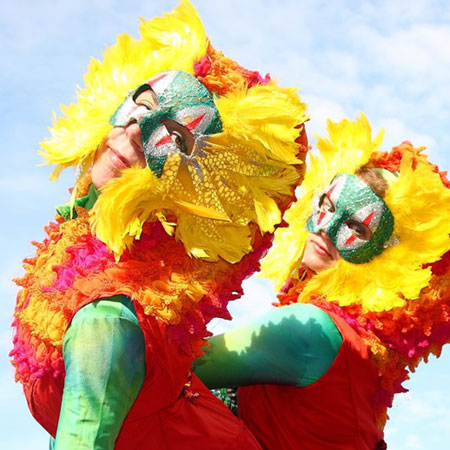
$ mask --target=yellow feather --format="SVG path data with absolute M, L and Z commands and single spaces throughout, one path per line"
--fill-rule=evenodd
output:
M 177 200 L 173 200 L 173 203 L 180 208 L 185 211 L 196 216 L 215 220 L 219 220 L 223 221 L 230 222 L 230 219 L 225 215 L 219 212 L 209 208 L 187 202 L 180 199 L 175 199 Z

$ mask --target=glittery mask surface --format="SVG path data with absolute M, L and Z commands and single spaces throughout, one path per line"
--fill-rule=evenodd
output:
M 222 131 L 222 125 L 219 114 L 212 97 L 208 90 L 193 76 L 186 72 L 173 70 L 163 72 L 152 78 L 129 94 L 110 119 L 110 123 L 115 126 L 126 126 L 134 119 L 139 125 L 142 138 L 142 142 L 147 164 L 157 177 L 161 176 L 168 156 L 175 152 L 180 153 L 183 158 L 195 159 L 195 153 L 201 150 L 202 144 L 202 136 L 216 133 Z M 167 120 L 172 120 L 183 126 L 194 137 L 194 146 L 189 155 L 183 151 L 176 139 L 177 138 L 164 124 Z M 150 89 L 154 92 L 158 104 L 152 109 L 135 103 L 136 98 L 140 93 Z
M 316 233 L 324 231 L 331 240 L 342 257 L 346 261 L 358 264 L 368 262 L 384 250 L 384 245 L 392 235 L 394 224 L 393 216 L 383 199 L 376 194 L 367 184 L 355 175 L 339 174 L 325 190 L 325 191 L 315 198 L 313 215 L 308 219 L 306 227 L 309 232 Z M 371 238 L 367 240 L 356 236 L 350 224 L 355 222 L 365 225 L 369 228 L 372 234 Z M 320 208 L 325 194 L 332 203 L 332 208 Z

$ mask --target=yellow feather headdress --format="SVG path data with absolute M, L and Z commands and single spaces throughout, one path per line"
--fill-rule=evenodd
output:
M 93 59 L 84 78 L 85 88 L 78 91 L 78 102 L 61 108 L 65 116 L 54 121 L 51 138 L 42 143 L 43 154 L 49 164 L 55 164 L 54 180 L 65 167 L 73 166 L 78 169 L 81 179 L 92 165 L 96 152 L 110 129 L 109 119 L 129 91 L 151 77 L 165 70 L 182 70 L 196 75 L 214 95 L 223 126 L 223 132 L 205 138 L 205 145 L 195 167 L 182 161 L 176 153 L 168 157 L 161 178 L 156 178 L 150 170 L 132 168 L 124 170 L 121 176 L 105 185 L 91 215 L 91 229 L 118 257 L 140 236 L 144 222 L 158 219 L 167 231 L 182 241 L 189 254 L 213 261 L 220 257 L 230 262 L 237 262 L 252 249 L 252 222 L 263 232 L 272 232 L 281 219 L 280 205 L 299 180 L 298 165 L 302 164 L 295 141 L 301 129 L 295 128 L 306 120 L 305 106 L 300 100 L 295 89 L 279 87 L 272 81 L 250 82 L 257 72 L 247 71 L 213 49 L 210 45 L 197 12 L 187 0 L 182 0 L 173 13 L 140 23 L 140 40 L 124 35 L 119 36 L 116 44 L 106 50 L 102 62 Z M 196 74 L 196 64 L 213 67 L 208 73 Z
M 384 199 L 395 218 L 394 235 L 399 239 L 399 243 L 388 248 L 370 262 L 363 264 L 353 264 L 341 259 L 336 265 L 313 276 L 306 285 L 298 301 L 307 301 L 312 296 L 322 295 L 341 306 L 360 304 L 365 311 L 386 311 L 405 304 L 406 299 L 416 299 L 423 288 L 427 286 L 431 278 L 431 269 L 426 265 L 439 260 L 450 248 L 450 221 L 450 190 L 443 185 L 439 173 L 420 153 L 424 149 L 414 149 L 412 147 L 403 152 L 398 179 L 390 183 Z M 329 139 L 318 138 L 317 146 L 320 153 L 317 157 L 310 154 L 311 160 L 304 180 L 298 192 L 298 200 L 284 216 L 290 227 L 277 230 L 273 248 L 262 262 L 262 276 L 272 278 L 278 289 L 300 264 L 307 234 L 305 227 L 307 219 L 312 213 L 313 197 L 325 188 L 338 173 L 354 173 L 357 168 L 366 164 L 381 145 L 382 132 L 372 139 L 370 124 L 362 113 L 355 121 L 344 120 L 338 123 L 328 122 Z

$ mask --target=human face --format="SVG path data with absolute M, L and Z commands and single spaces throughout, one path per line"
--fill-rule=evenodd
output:
M 313 271 L 318 272 L 325 270 L 333 266 L 341 257 L 329 237 L 322 231 L 317 234 L 310 233 L 307 237 L 305 247 L 303 258 L 303 263 Z
M 169 155 L 177 152 L 183 160 L 195 160 L 194 150 L 201 151 L 202 137 L 222 131 L 222 125 L 219 114 L 212 97 L 208 90 L 193 76 L 185 72 L 172 70 L 164 72 L 152 78 L 132 92 L 128 96 L 111 118 L 110 123 L 115 126 L 125 127 L 135 121 L 140 128 L 143 150 L 147 164 L 154 174 L 158 177 L 162 175 L 165 163 Z
M 368 262 L 383 251 L 385 243 L 389 240 L 393 233 L 394 221 L 392 214 L 382 198 L 377 195 L 366 183 L 355 175 L 339 174 L 334 179 L 330 185 L 315 200 L 313 215 L 308 219 L 306 227 L 312 233 L 324 232 L 332 242 L 343 259 L 356 264 Z
M 95 187 L 99 189 L 112 179 L 119 176 L 124 169 L 131 167 L 146 167 L 146 162 L 143 150 L 140 129 L 137 123 L 134 122 L 124 127 L 114 127 L 108 134 L 98 151 L 94 163 L 91 175 L 92 181 Z

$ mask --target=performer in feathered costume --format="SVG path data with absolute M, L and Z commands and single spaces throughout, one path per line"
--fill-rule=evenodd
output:
M 263 261 L 263 273 L 274 280 L 279 288 L 284 284 L 279 296 L 281 308 L 246 326 L 210 340 L 212 352 L 197 363 L 197 373 L 210 387 L 255 384 L 238 389 L 239 414 L 265 449 L 351 449 L 384 450 L 383 430 L 394 394 L 405 391 L 402 384 L 420 361 L 427 360 L 430 353 L 438 355 L 443 345 L 450 341 L 450 185 L 444 173 L 428 161 L 422 149 L 405 142 L 388 153 L 379 151 L 382 133 L 373 139 L 367 119 L 362 116 L 355 121 L 328 122 L 329 139 L 318 139 L 319 156 L 310 155 L 310 163 L 296 203 L 285 215 L 289 227 L 277 231 L 273 249 Z
M 303 175 L 305 106 L 300 102 L 295 89 L 279 87 L 267 77 L 246 70 L 210 46 L 197 13 L 187 0 L 182 0 L 179 7 L 166 16 L 141 23 L 139 40 L 123 34 L 104 54 L 103 63 L 93 59 L 76 103 L 63 108 L 64 116 L 55 121 L 51 138 L 43 143 L 43 156 L 56 167 L 52 177 L 57 178 L 62 169 L 73 166 L 79 173 L 70 204 L 59 207 L 56 222 L 46 227 L 47 239 L 37 245 L 37 255 L 24 261 L 26 274 L 16 282 L 22 287 L 17 299 L 13 356 L 17 380 L 22 383 L 32 415 L 55 438 L 54 448 L 142 449 L 147 448 L 191 449 L 260 448 L 246 428 L 189 372 L 193 358 L 201 352 L 207 324 L 214 316 L 228 318 L 227 303 L 242 294 L 241 282 L 259 268 L 259 259 L 264 255 Z

